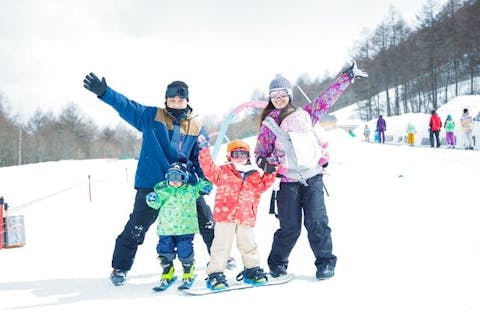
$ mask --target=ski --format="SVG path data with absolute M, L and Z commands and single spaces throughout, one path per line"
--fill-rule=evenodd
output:
M 188 279 L 182 279 L 182 284 L 177 287 L 178 290 L 185 290 L 190 289 L 193 285 L 196 278 L 196 276 L 192 277 L 194 278 Z
M 151 289 L 154 291 L 157 292 L 165 291 L 177 280 L 177 276 L 174 276 L 171 280 L 161 279 L 159 284 Z

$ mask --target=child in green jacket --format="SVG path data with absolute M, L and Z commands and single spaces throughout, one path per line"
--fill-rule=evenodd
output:
M 173 261 L 177 253 L 183 267 L 183 274 L 182 279 L 184 283 L 192 282 L 194 278 L 194 255 L 193 244 L 194 234 L 199 232 L 199 228 L 197 216 L 196 201 L 203 189 L 212 183 L 205 180 L 200 180 L 194 185 L 188 184 L 189 178 L 189 171 L 186 163 L 180 162 L 174 162 L 166 173 L 165 180 L 155 185 L 154 192 L 149 193 L 146 197 L 146 201 L 149 206 L 155 209 L 159 209 L 158 216 L 157 232 L 160 237 L 157 247 L 157 251 L 163 268 L 163 273 L 161 277 L 160 286 L 165 285 L 175 280 L 175 274 Z

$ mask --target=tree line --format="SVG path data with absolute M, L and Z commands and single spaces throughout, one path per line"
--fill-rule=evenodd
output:
M 364 32 L 364 38 L 357 41 L 352 50 L 352 55 L 361 68 L 368 71 L 369 77 L 365 80 L 360 81 L 346 91 L 334 106 L 332 112 L 357 102 L 361 118 L 368 121 L 382 113 L 389 116 L 412 112 L 428 112 L 439 107 L 455 96 L 480 94 L 479 84 L 474 82 L 480 75 L 480 0 L 450 0 L 438 9 L 434 0 L 427 0 L 417 18 L 417 26 L 413 28 L 409 27 L 398 11 L 391 7 L 388 14 L 373 32 Z M 312 80 L 302 75 L 296 82 L 310 98 L 314 97 L 333 81 L 333 77 L 327 77 L 321 80 Z M 294 94 L 298 99 L 298 106 L 308 103 L 298 88 L 294 88 Z M 469 88 L 461 93 L 459 84 L 466 81 Z
M 480 0 L 450 0 L 438 9 L 434 0 L 427 0 L 417 18 L 417 27 L 410 28 L 395 8 L 391 7 L 385 19 L 371 32 L 364 32 L 364 38 L 357 40 L 352 49 L 352 56 L 362 69 L 368 70 L 369 77 L 356 83 L 343 94 L 330 111 L 335 111 L 356 102 L 361 118 L 368 121 L 382 113 L 389 116 L 410 112 L 429 112 L 458 95 L 480 94 L 479 85 L 474 81 L 480 77 Z M 65 159 L 83 159 L 137 156 L 141 143 L 141 136 L 131 128 L 121 124 L 114 128 L 100 128 L 90 119 L 81 114 L 74 104 L 67 105 L 58 116 L 37 110 L 26 125 L 18 123 L 4 108 L 4 104 L 0 98 L 0 167 Z M 337 75 L 311 79 L 305 75 L 296 80 L 294 88 L 294 104 L 300 106 L 309 102 L 298 87 L 302 88 L 307 97 L 314 98 L 330 84 Z M 256 135 L 259 128 L 259 110 L 253 110 L 251 114 L 232 124 L 227 134 L 230 139 Z M 202 120 L 208 132 L 215 132 L 222 124 L 207 115 Z M 267 96 L 258 89 L 252 93 L 252 100 L 268 100 Z M 460 83 L 466 81 L 470 84 L 467 91 L 461 92 Z
M 86 159 L 120 157 L 134 158 L 138 154 L 141 142 L 138 134 L 131 129 L 121 124 L 114 128 L 100 128 L 89 118 L 81 114 L 76 106 L 72 104 L 68 105 L 56 117 L 50 112 L 45 113 L 37 110 L 26 125 L 16 123 L 7 113 L 1 100 L 0 103 L 0 167 L 32 163 L 70 159 Z

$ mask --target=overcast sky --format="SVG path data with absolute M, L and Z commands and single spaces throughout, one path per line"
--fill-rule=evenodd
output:
M 250 99 L 254 89 L 266 90 L 270 81 L 277 73 L 281 73 L 293 82 L 303 73 L 315 78 L 327 74 L 336 74 L 349 63 L 352 46 L 366 33 L 373 30 L 387 15 L 390 5 L 398 10 L 412 27 L 415 22 L 415 16 L 426 2 L 417 0 L 356 0 L 316 1 L 310 0 L 272 1 L 250 0 L 234 1 L 212 0 L 182 0 L 168 1 L 138 0 L 0 0 L 0 93 L 11 113 L 20 115 L 20 119 L 29 119 L 36 109 L 56 112 L 72 101 L 99 124 L 113 125 L 119 122 L 118 116 L 106 105 L 96 100 L 95 96 L 83 88 L 83 78 L 89 71 L 105 77 L 109 86 L 137 102 L 147 105 L 163 105 L 165 86 L 173 80 L 184 80 L 190 86 L 190 104 L 198 114 L 221 114 Z

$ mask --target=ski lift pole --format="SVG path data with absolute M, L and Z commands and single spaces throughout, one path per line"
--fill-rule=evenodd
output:
M 297 85 L 297 87 L 299 90 L 309 103 L 313 102 L 311 100 L 306 94 L 301 87 Z
M 215 160 L 217 156 L 220 149 L 221 144 L 222 144 L 224 139 L 225 139 L 228 128 L 235 115 L 234 111 L 231 111 L 224 120 L 216 139 L 212 155 L 212 159 Z

